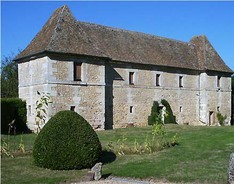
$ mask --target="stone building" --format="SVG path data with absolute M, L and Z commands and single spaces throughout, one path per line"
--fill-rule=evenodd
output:
M 188 42 L 184 42 L 137 32 L 130 31 L 84 22 L 77 21 L 73 16 L 67 6 L 63 6 L 55 11 L 40 31 L 31 42 L 14 60 L 18 62 L 19 76 L 19 97 L 27 101 L 28 126 L 33 130 L 35 125 L 35 103 L 38 98 L 37 91 L 50 93 L 53 102 L 48 108 L 48 119 L 60 110 L 74 110 L 83 116 L 94 128 L 105 129 L 123 127 L 132 122 L 137 126 L 145 126 L 152 107 L 153 101 L 167 100 L 170 104 L 178 124 L 201 125 L 213 125 L 217 123 L 217 112 L 227 116 L 226 123 L 230 125 L 231 113 L 231 76 L 233 72 L 223 61 L 205 36 L 195 36 Z

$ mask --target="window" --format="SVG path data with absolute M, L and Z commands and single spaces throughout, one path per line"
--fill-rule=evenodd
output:
M 81 74 L 82 70 L 81 69 L 82 63 L 80 63 L 74 62 L 74 80 L 77 81 L 81 81 Z
M 133 113 L 133 106 L 130 106 L 130 113 Z
M 220 106 L 217 106 L 217 112 L 220 112 Z
M 156 74 L 156 86 L 160 86 L 160 74 Z
M 28 105 L 28 115 L 31 116 L 31 105 Z
M 129 72 L 129 83 L 130 85 L 134 85 L 134 72 Z
M 70 109 L 71 111 L 75 111 L 75 106 L 71 106 Z
M 183 87 L 183 76 L 179 76 L 179 87 Z
M 220 87 L 220 83 L 221 77 L 219 76 L 217 76 L 217 87 Z
M 181 113 L 182 111 L 182 107 L 181 105 L 179 109 L 180 111 Z

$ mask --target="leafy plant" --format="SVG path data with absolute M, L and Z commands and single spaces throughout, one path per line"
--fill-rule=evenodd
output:
M 9 146 L 10 148 L 9 143 L 9 135 L 8 135 L 7 139 L 7 143 L 4 139 L 1 139 L 1 157 L 5 156 L 13 158 L 14 157 L 12 153 L 11 152 Z
M 119 148 L 118 147 L 118 152 L 116 152 L 120 155 L 125 155 L 126 147 L 127 147 L 125 143 L 127 140 L 128 139 L 123 136 L 122 139 L 118 139 L 117 144 Z
M 136 139 L 135 138 L 134 144 L 134 148 L 133 152 L 136 154 L 141 154 L 143 150 L 143 147 L 141 146 L 139 142 L 138 143 Z
M 146 135 L 144 142 L 137 141 L 137 139 L 136 138 L 133 145 L 131 145 L 127 144 L 127 138 L 123 135 L 121 139 L 118 139 L 116 143 L 110 142 L 109 142 L 107 146 L 108 150 L 118 154 L 122 156 L 128 154 L 150 154 L 157 151 L 161 150 L 165 148 L 173 146 L 178 145 L 178 136 L 177 134 L 172 137 L 173 138 L 168 138 L 167 135 L 165 125 L 161 124 L 154 124 L 152 127 L 151 132 L 151 136 Z
M 51 98 L 49 94 L 50 93 L 44 93 L 43 91 L 41 95 L 41 93 L 37 91 L 37 94 L 40 95 L 39 101 L 38 99 L 36 102 L 36 115 L 35 119 L 36 125 L 37 127 L 36 132 L 39 133 L 42 127 L 45 123 L 47 114 L 47 111 L 49 103 L 53 103 L 51 102 Z
M 20 152 L 25 153 L 25 145 L 24 145 L 22 136 L 21 134 L 21 138 L 18 149 Z
M 178 139 L 179 139 L 178 133 L 177 133 L 171 138 L 170 145 L 173 146 L 180 144 L 179 143 Z
M 165 136 L 166 135 L 165 126 L 162 124 L 154 124 L 152 127 L 152 134 L 154 139 L 156 136 Z
M 221 113 L 217 113 L 217 118 L 219 122 L 220 125 L 223 126 L 224 126 L 224 123 L 227 117 L 227 115 L 223 116 Z

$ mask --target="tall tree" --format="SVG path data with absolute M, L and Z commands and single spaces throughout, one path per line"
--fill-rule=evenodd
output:
M 12 56 L 7 56 L 9 57 L 4 56 L 1 61 L 1 98 L 9 98 L 18 97 L 18 67 L 16 62 L 14 61 L 13 60 L 14 56 L 12 53 Z

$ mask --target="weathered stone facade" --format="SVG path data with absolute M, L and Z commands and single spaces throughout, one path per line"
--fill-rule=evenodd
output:
M 75 111 L 82 115 L 94 128 L 104 129 L 126 127 L 128 123 L 133 123 L 137 126 L 146 126 L 148 117 L 150 113 L 153 101 L 159 101 L 164 98 L 169 102 L 175 115 L 178 124 L 203 125 L 214 125 L 218 123 L 216 116 L 218 111 L 227 116 L 226 124 L 230 124 L 231 110 L 231 82 L 230 77 L 222 76 L 220 79 L 220 87 L 217 87 L 217 75 L 204 73 L 200 73 L 197 71 L 185 70 L 153 66 L 147 66 L 136 64 L 129 64 L 93 59 L 75 59 L 65 60 L 51 59 L 47 56 L 19 64 L 19 92 L 20 98 L 26 100 L 28 111 L 28 124 L 31 129 L 35 129 L 35 103 L 38 98 L 37 91 L 50 93 L 53 103 L 49 105 L 48 114 L 48 119 L 53 116 L 56 112 L 63 110 L 68 110 L 73 106 Z M 74 62 L 82 62 L 82 81 L 74 81 Z M 134 71 L 134 85 L 129 85 L 129 73 Z M 159 82 L 161 86 L 156 86 L 156 74 L 160 74 Z M 179 76 L 183 76 L 183 87 L 179 87 Z M 210 124 L 209 116 L 209 112 L 213 112 L 214 120 Z
M 26 49 L 19 54 L 15 59 L 19 64 L 19 97 L 27 101 L 28 124 L 30 129 L 35 129 L 35 104 L 39 97 L 36 91 L 50 93 L 53 103 L 49 105 L 47 120 L 57 112 L 63 110 L 74 110 L 84 117 L 96 129 L 108 129 L 126 127 L 129 123 L 138 126 L 145 126 L 154 101 L 167 100 L 170 104 L 178 124 L 201 125 L 218 125 L 217 112 L 227 116 L 226 125 L 230 124 L 231 114 L 231 76 L 233 72 L 223 61 L 204 35 L 194 37 L 188 42 L 184 42 L 141 33 L 123 30 L 84 22 L 76 21 L 67 6 L 57 9 Z

